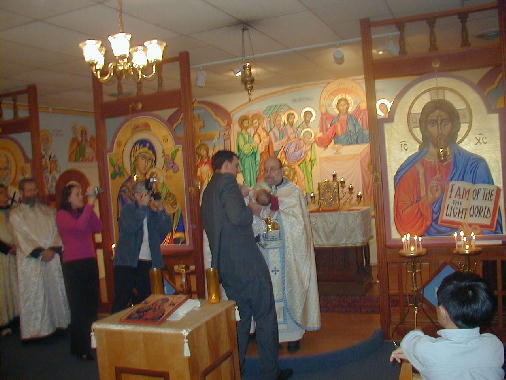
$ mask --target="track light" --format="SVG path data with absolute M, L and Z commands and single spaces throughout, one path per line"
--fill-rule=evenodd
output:
M 337 49 L 333 52 L 333 56 L 334 62 L 338 65 L 342 65 L 344 62 L 344 54 L 341 49 Z
M 201 88 L 205 87 L 206 80 L 207 76 L 207 72 L 201 69 L 197 72 L 196 77 L 195 85 L 198 87 L 202 87 Z

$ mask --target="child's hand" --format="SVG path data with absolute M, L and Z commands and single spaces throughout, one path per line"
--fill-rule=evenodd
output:
M 390 357 L 390 362 L 396 361 L 396 362 L 400 363 L 402 359 L 403 360 L 407 360 L 407 359 L 403 352 L 401 348 L 400 347 L 393 351 Z
M 239 184 L 240 190 L 243 196 L 244 197 L 248 196 L 250 192 L 250 188 L 247 186 L 243 184 Z

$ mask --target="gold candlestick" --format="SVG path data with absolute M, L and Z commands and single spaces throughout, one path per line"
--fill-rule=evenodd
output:
M 160 269 L 156 268 L 152 268 L 149 272 L 151 290 L 151 294 L 165 294 L 164 291 L 163 283 L 162 272 Z
M 221 300 L 220 292 L 219 279 L 218 270 L 214 268 L 206 269 L 207 289 L 207 294 L 208 294 L 207 298 L 208 302 L 212 304 L 219 303 Z

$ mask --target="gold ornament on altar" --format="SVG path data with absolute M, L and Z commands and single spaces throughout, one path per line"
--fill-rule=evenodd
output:
M 318 208 L 321 210 L 343 210 L 352 206 L 360 204 L 363 198 L 362 192 L 358 192 L 355 197 L 353 196 L 355 192 L 354 187 L 351 183 L 346 186 L 346 181 L 344 177 L 341 177 L 338 181 L 337 173 L 334 171 L 332 175 L 332 182 L 326 179 L 322 182 L 318 183 Z M 315 194 L 311 193 L 310 199 L 312 204 L 314 204 L 316 200 Z

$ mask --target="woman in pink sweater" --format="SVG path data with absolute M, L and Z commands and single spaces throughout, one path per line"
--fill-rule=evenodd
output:
M 91 350 L 90 333 L 92 324 L 97 318 L 99 286 L 97 262 L 93 239 L 93 234 L 101 231 L 102 224 L 93 209 L 96 198 L 96 194 L 89 188 L 87 193 L 88 201 L 84 206 L 84 198 L 81 187 L 76 183 L 71 183 L 63 188 L 59 210 L 56 216 L 56 221 L 59 233 L 63 242 L 63 272 L 71 313 L 71 324 L 70 328 L 71 342 L 71 353 L 84 360 L 94 360 Z

